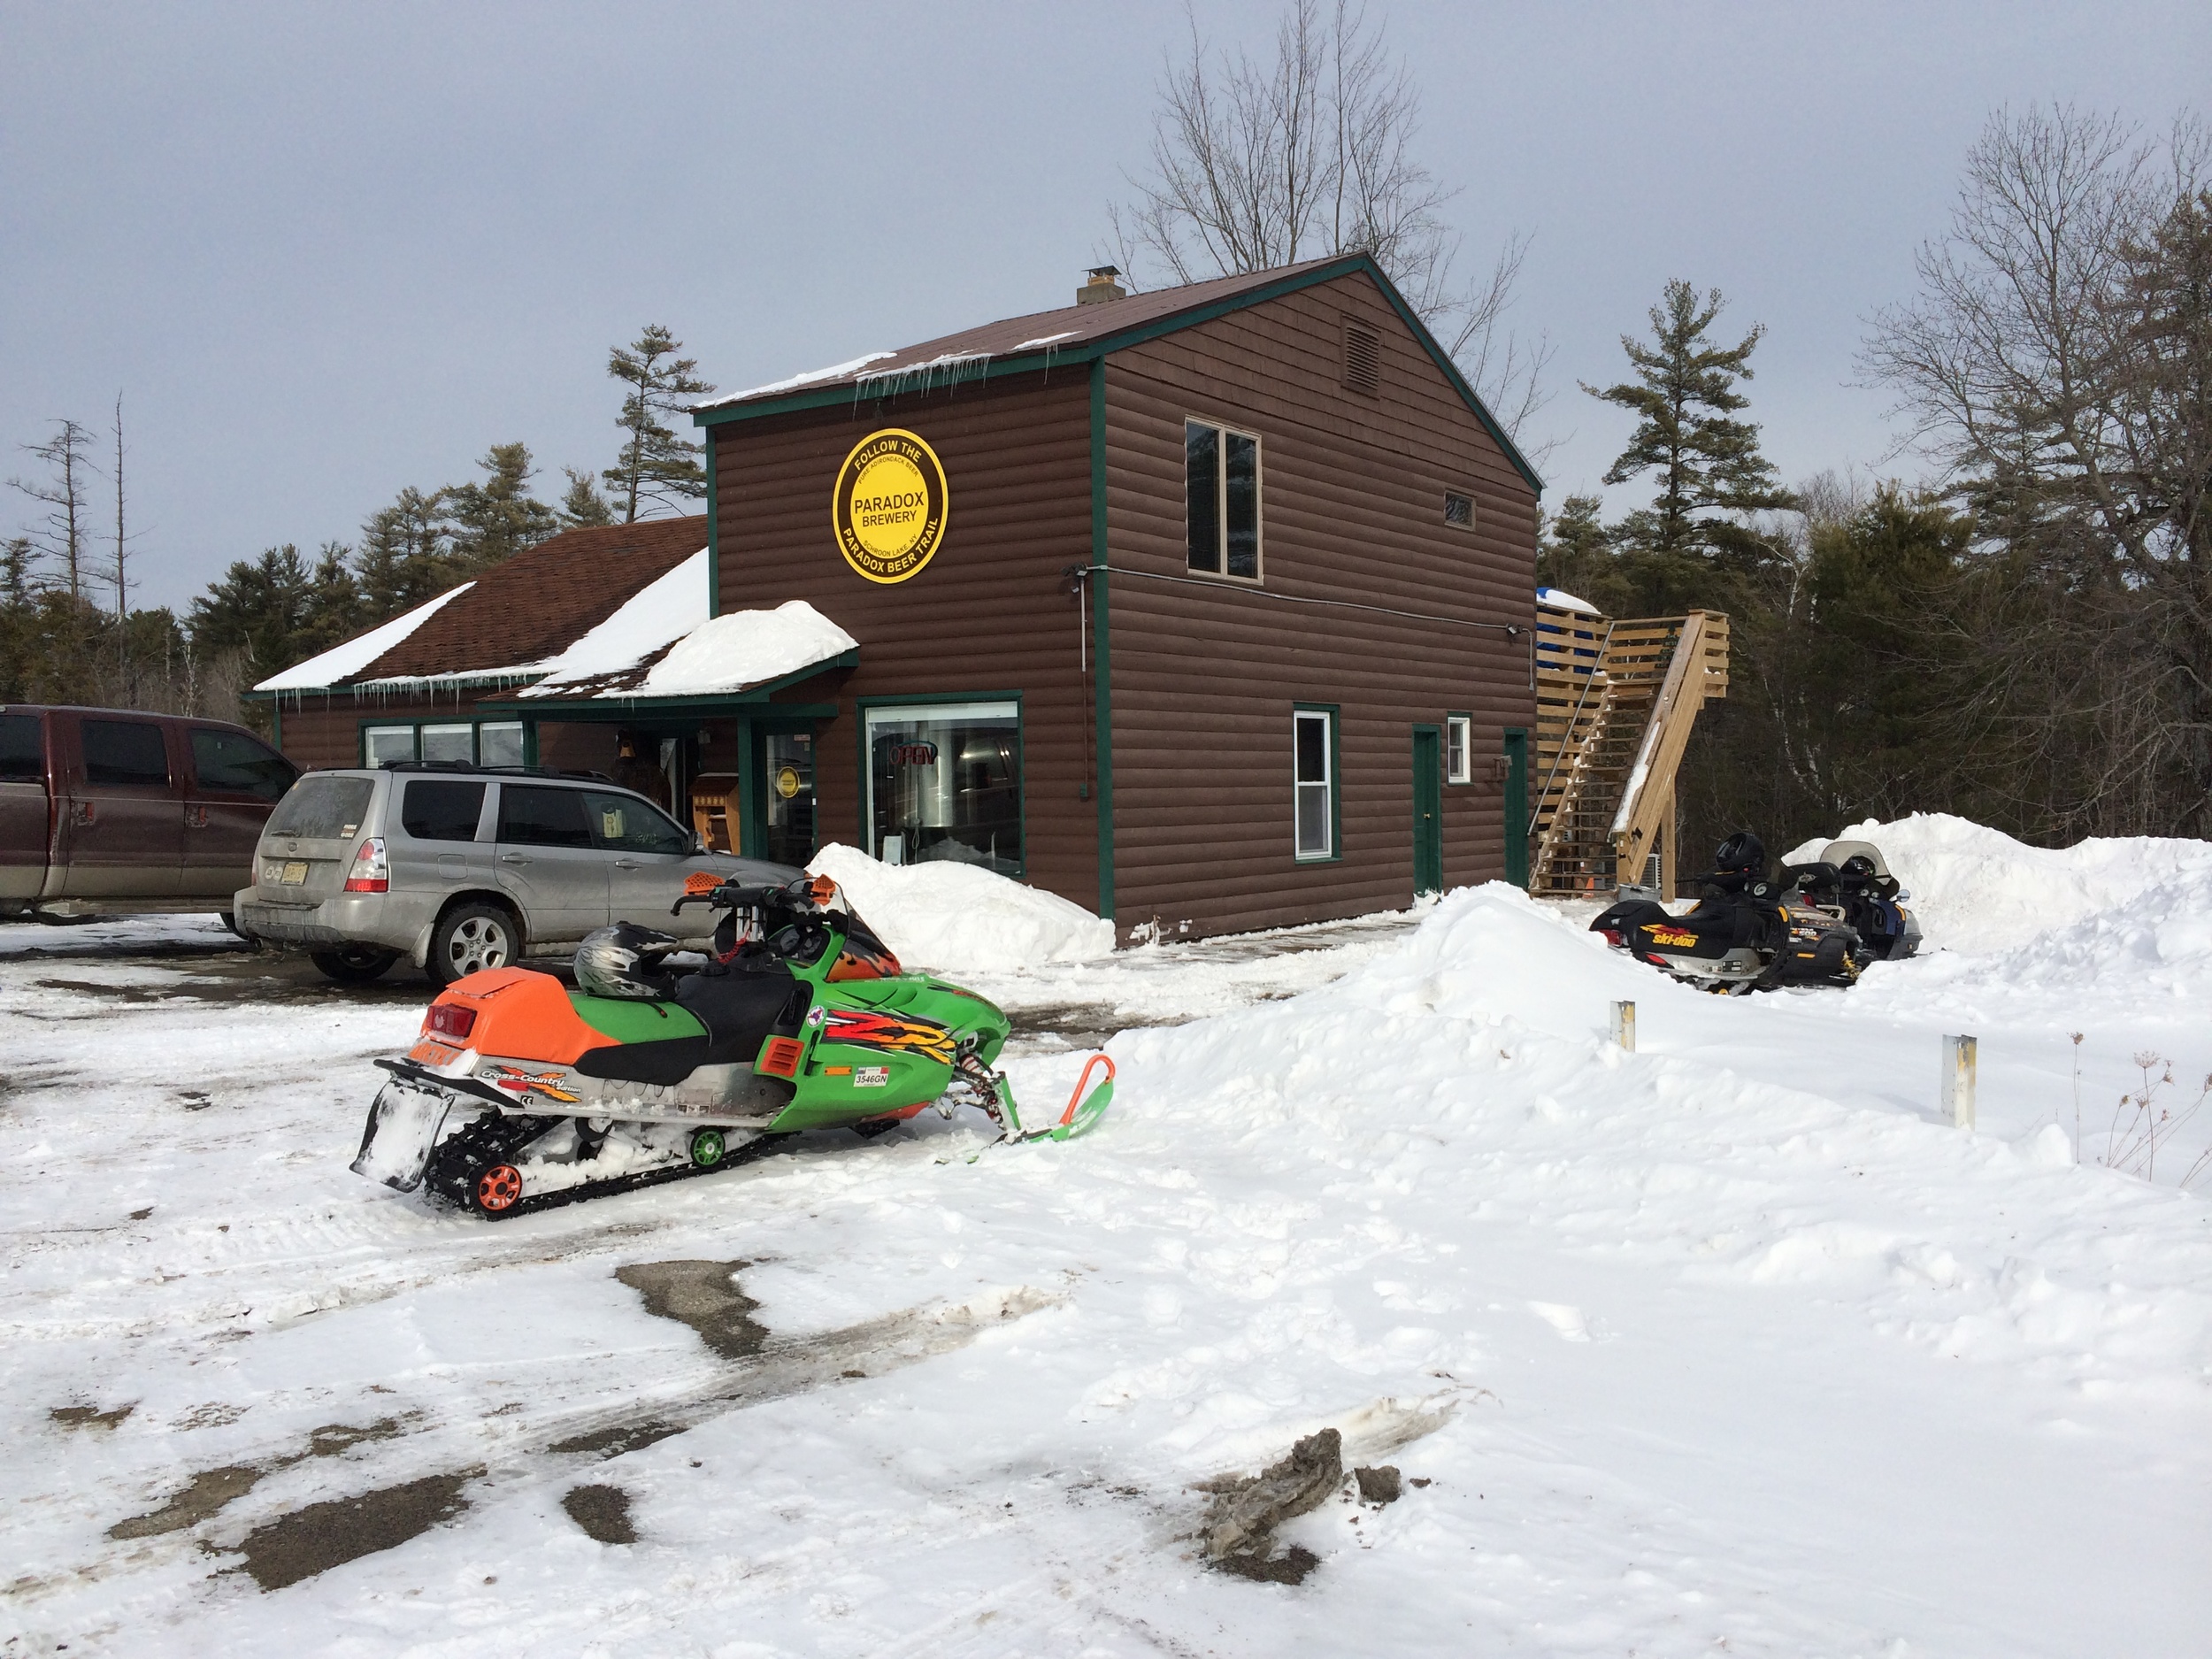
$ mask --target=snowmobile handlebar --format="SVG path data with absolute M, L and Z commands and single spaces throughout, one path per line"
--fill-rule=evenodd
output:
M 787 884 L 741 886 L 705 876 L 702 873 L 689 878 L 685 893 L 670 907 L 672 917 L 691 903 L 703 903 L 716 909 L 783 910 L 797 913 L 815 913 L 826 909 L 839 891 L 834 881 L 826 876 L 801 877 Z

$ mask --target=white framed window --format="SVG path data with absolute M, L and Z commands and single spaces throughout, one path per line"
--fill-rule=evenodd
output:
M 420 761 L 432 764 L 472 764 L 487 766 L 519 767 L 526 763 L 526 727 L 521 720 L 429 722 L 367 726 L 361 730 L 363 764 L 373 769 L 392 762 Z
M 483 766 L 518 767 L 524 764 L 524 727 L 519 720 L 509 722 L 483 722 L 477 728 L 477 762 Z
M 371 769 L 380 767 L 390 762 L 411 762 L 417 758 L 416 727 L 410 724 L 366 727 L 362 735 L 365 764 Z
M 1295 856 L 1301 860 L 1324 860 L 1336 857 L 1337 826 L 1337 773 L 1336 714 L 1333 709 L 1302 707 L 1294 710 L 1294 803 Z
M 1194 572 L 1256 581 L 1262 579 L 1260 439 L 1217 424 L 1191 418 L 1186 424 L 1187 565 Z
M 1471 743 L 1472 740 L 1472 720 L 1471 715 L 1453 714 L 1448 716 L 1446 726 L 1446 780 L 1455 785 L 1472 782 Z
M 429 763 L 474 762 L 474 727 L 471 722 L 439 724 L 426 724 L 420 729 L 420 759 Z

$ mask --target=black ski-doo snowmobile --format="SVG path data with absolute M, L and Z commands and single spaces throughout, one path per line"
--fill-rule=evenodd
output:
M 1920 941 L 1917 925 L 1897 903 L 1897 885 L 1868 842 L 1835 843 L 1851 871 L 1827 860 L 1785 867 L 1777 879 L 1767 876 L 1767 852 L 1756 834 L 1742 831 L 1720 844 L 1714 871 L 1699 877 L 1700 898 L 1690 910 L 1678 917 L 1652 899 L 1627 899 L 1609 908 L 1591 924 L 1609 942 L 1684 982 L 1726 995 L 1801 986 L 1849 986 L 1870 961 L 1909 956 Z

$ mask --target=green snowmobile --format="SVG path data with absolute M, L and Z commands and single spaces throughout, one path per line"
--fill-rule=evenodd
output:
M 987 1000 L 927 974 L 906 972 L 826 878 L 801 879 L 785 887 L 739 887 L 701 874 L 671 911 L 700 902 L 721 910 L 711 960 L 686 972 L 669 965 L 677 939 L 626 923 L 593 933 L 576 951 L 577 991 L 545 973 L 509 967 L 465 976 L 435 998 L 407 1056 L 375 1063 L 391 1075 L 372 1105 L 353 1171 L 406 1193 L 423 1186 L 491 1218 L 741 1162 L 795 1132 L 842 1126 L 878 1134 L 934 1103 L 948 1118 L 964 1102 L 984 1110 L 1007 1141 L 1069 1137 L 1094 1125 L 1112 1097 L 1112 1063 L 1095 1056 L 1057 1123 L 1025 1130 L 1006 1078 L 993 1067 L 1010 1033 L 1007 1017 Z

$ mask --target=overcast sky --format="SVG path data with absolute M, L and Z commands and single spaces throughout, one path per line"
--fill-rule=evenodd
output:
M 1179 0 L 1087 5 L 647 5 L 104 6 L 2 2 L 0 32 L 0 477 L 32 465 L 19 451 L 64 414 L 104 428 L 122 392 L 142 602 L 180 604 L 230 562 L 276 543 L 345 540 L 401 487 L 465 480 L 489 443 L 525 440 L 553 498 L 565 465 L 604 467 L 617 446 L 607 347 L 664 321 L 725 390 L 1070 300 L 1146 150 L 1164 51 L 1184 28 Z M 1865 316 L 1912 291 L 1915 246 L 1941 228 L 1964 153 L 1994 106 L 2058 99 L 2123 112 L 2154 132 L 2212 81 L 2212 6 L 2194 3 L 1800 6 L 1397 4 L 1373 5 L 1425 96 L 1421 155 L 1462 193 L 1453 208 L 1472 265 L 1516 229 L 1533 236 L 1515 321 L 1554 342 L 1548 502 L 1593 486 L 1626 436 L 1629 418 L 1575 388 L 1620 378 L 1619 344 L 1672 275 L 1724 290 L 1728 329 L 1764 322 L 1751 411 L 1785 477 L 1885 462 L 1885 397 L 1849 384 Z M 1197 14 L 1210 39 L 1266 47 L 1277 5 L 1207 3 Z M 29 503 L 0 496 L 0 533 L 25 520 Z

